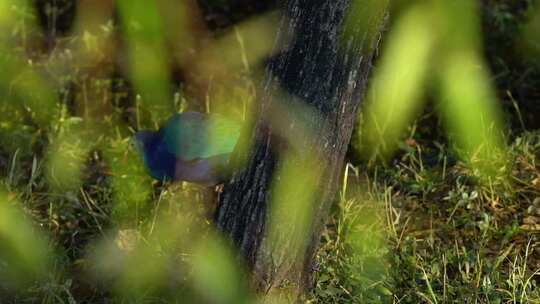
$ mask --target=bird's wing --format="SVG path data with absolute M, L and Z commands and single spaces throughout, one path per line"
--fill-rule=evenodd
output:
M 180 159 L 176 160 L 174 180 L 181 180 L 208 185 L 215 185 L 224 180 L 228 174 L 226 167 L 228 162 L 229 154 L 222 154 L 207 158 L 188 161 L 184 161 Z
M 163 142 L 165 142 L 169 152 L 186 161 L 203 158 L 207 158 L 222 154 L 231 153 L 234 149 L 240 133 L 240 124 L 236 122 L 219 115 L 214 114 L 210 115 L 194 112 L 187 112 L 174 115 L 161 129 Z

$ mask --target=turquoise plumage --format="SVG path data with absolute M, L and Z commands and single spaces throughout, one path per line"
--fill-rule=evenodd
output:
M 151 176 L 157 179 L 174 181 L 181 180 L 211 185 L 221 182 L 226 176 L 226 169 L 230 156 L 236 145 L 239 137 L 241 124 L 218 114 L 204 114 L 196 112 L 186 112 L 173 115 L 158 131 L 141 131 L 136 133 L 134 137 L 135 146 L 142 157 L 144 164 Z
M 222 154 L 227 154 L 232 152 L 237 142 L 240 131 L 240 124 L 219 115 L 207 115 L 195 112 L 188 112 L 174 115 L 165 125 L 163 129 L 163 139 L 167 146 L 169 151 L 178 157 L 187 160 L 191 160 L 199 158 L 206 158 Z

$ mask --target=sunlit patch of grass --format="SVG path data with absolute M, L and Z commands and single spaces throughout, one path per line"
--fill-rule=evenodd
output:
M 353 196 L 352 200 L 342 197 L 337 204 L 333 219 L 323 236 L 323 243 L 318 259 L 320 266 L 312 302 L 353 303 L 512 303 L 540 303 L 538 281 L 540 268 L 538 232 L 540 228 L 540 197 L 538 156 L 540 152 L 540 133 L 524 133 L 513 141 L 507 152 L 510 158 L 510 178 L 496 179 L 487 184 L 480 181 L 474 168 L 462 162 L 447 161 L 452 158 L 447 149 L 440 150 L 417 144 L 415 149 L 407 150 L 392 162 L 392 166 L 365 170 L 359 184 L 349 177 L 346 189 L 348 193 L 357 187 L 362 195 Z M 379 217 L 374 226 L 361 229 L 369 237 L 383 239 L 370 245 L 371 255 L 361 250 L 351 250 L 352 229 L 367 219 L 372 208 L 379 209 Z M 376 268 L 377 285 L 359 283 L 356 278 L 370 272 L 349 271 L 368 262 Z M 436 162 L 429 161 L 433 154 L 441 154 Z M 366 286 L 380 286 L 382 290 L 375 288 L 365 290 Z M 378 234 L 370 230 L 379 225 Z M 377 260 L 371 260 L 369 256 L 377 256 Z M 374 301 L 373 295 L 381 296 Z
M 317 258 L 316 281 L 310 302 L 317 303 L 384 303 L 389 301 L 392 293 L 390 271 L 387 255 L 391 254 L 387 245 L 386 216 L 384 212 L 384 192 L 369 192 L 364 187 L 366 180 L 358 174 L 354 175 L 350 174 L 348 186 L 344 187 L 341 198 L 335 207 L 333 215 L 322 237 L 322 245 Z

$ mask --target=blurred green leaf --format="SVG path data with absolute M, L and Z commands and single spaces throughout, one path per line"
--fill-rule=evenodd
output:
M 48 127 L 54 117 L 57 99 L 53 87 L 38 68 L 34 66 L 32 60 L 26 58 L 26 54 L 17 46 L 15 37 L 12 37 L 20 21 L 27 27 L 30 28 L 35 20 L 31 18 L 29 2 L 25 1 L 1 0 L 0 5 L 0 71 L 0 103 L 8 102 L 13 108 L 17 107 L 23 110 L 42 128 Z M 26 31 L 20 34 L 23 40 L 26 39 Z
M 196 289 L 211 303 L 227 303 L 234 304 L 249 303 L 249 297 L 247 294 L 247 286 L 244 281 L 245 278 L 240 271 L 241 267 L 235 263 L 234 257 L 230 251 L 225 245 L 217 236 L 213 236 L 197 246 L 194 252 L 192 264 L 193 269 L 193 283 Z
M 366 149 L 366 154 L 371 156 L 376 155 L 387 156 L 396 149 L 396 144 L 408 125 L 415 117 L 423 103 L 424 84 L 427 79 L 436 34 L 432 25 L 433 19 L 429 5 L 421 4 L 412 7 L 397 20 L 393 31 L 389 34 L 384 53 L 367 95 L 365 114 L 366 118 L 366 125 L 362 134 L 365 138 L 359 139 L 367 141 L 360 147 Z
M 525 26 L 523 30 L 522 36 L 523 40 L 519 46 L 524 50 L 526 55 L 533 59 L 536 59 L 536 64 L 540 64 L 540 6 L 537 5 L 535 10 L 533 10 L 529 20 Z
M 49 258 L 46 238 L 36 228 L 31 225 L 29 221 L 18 208 L 19 203 L 10 198 L 4 193 L 0 193 L 0 285 L 7 287 L 13 287 L 22 288 L 26 285 L 32 283 L 36 280 L 43 279 L 49 266 Z
M 501 125 L 501 115 L 493 88 L 490 81 L 486 65 L 481 58 L 481 36 L 477 5 L 473 2 L 465 0 L 451 2 L 445 1 L 438 1 L 438 19 L 441 25 L 441 33 L 445 39 L 440 39 L 439 52 L 441 56 L 438 66 L 441 79 L 440 88 L 440 100 L 442 113 L 449 131 L 458 145 L 464 152 L 461 156 L 477 165 L 483 174 L 492 174 L 497 172 L 504 156 L 504 142 Z
M 150 2 L 142 0 L 117 0 L 121 20 L 122 28 L 126 35 L 128 43 L 129 51 L 130 75 L 134 83 L 137 90 L 141 93 L 143 104 L 146 108 L 151 110 L 153 121 L 162 121 L 168 117 L 174 112 L 172 100 L 172 93 L 169 83 L 169 79 L 167 67 L 167 59 L 164 42 L 163 27 L 156 2 Z
M 361 44 L 362 52 L 368 53 L 372 50 L 365 49 L 365 47 L 376 47 L 376 44 L 371 44 L 380 38 L 375 36 L 380 34 L 380 28 L 387 13 L 387 8 L 390 2 L 389 0 L 353 0 L 347 12 L 348 13 L 342 33 L 341 42 L 347 44 L 352 39 L 357 43 Z
M 454 54 L 445 60 L 441 84 L 442 112 L 450 133 L 455 136 L 458 145 L 464 152 L 461 156 L 475 164 L 480 165 L 484 173 L 494 173 L 498 171 L 497 166 L 501 166 L 504 154 L 504 145 L 496 100 L 489 82 L 488 76 L 481 63 L 473 53 L 464 52 L 460 54 Z
M 297 155 L 293 152 L 285 153 L 280 160 L 277 171 L 273 177 L 271 192 L 271 198 L 267 228 L 268 235 L 264 245 L 269 254 L 268 261 L 277 265 L 282 269 L 288 269 L 286 265 L 293 266 L 302 258 L 310 236 L 315 209 L 312 204 L 315 200 L 315 196 L 319 194 L 318 189 L 322 172 L 321 162 L 308 151 L 303 151 L 301 155 Z M 279 274 L 285 276 L 288 274 Z
M 166 282 L 163 281 L 166 277 L 168 271 L 167 267 L 171 267 L 174 265 L 167 265 L 165 257 L 157 253 L 154 247 L 142 242 L 138 230 L 133 229 L 131 230 L 119 230 L 117 235 L 110 238 L 106 238 L 97 243 L 93 249 L 89 257 L 91 262 L 91 274 L 94 279 L 107 285 L 111 291 L 122 297 L 144 299 L 145 295 L 150 295 Z
M 410 3 L 403 11 L 389 35 L 385 50 L 367 96 L 367 107 L 364 112 L 365 124 L 360 134 L 360 151 L 371 157 L 387 157 L 395 151 L 403 134 L 421 109 L 422 99 L 427 87 L 435 85 L 440 88 L 437 102 L 441 104 L 441 114 L 447 125 L 450 136 L 463 152 L 461 156 L 479 169 L 481 173 L 500 172 L 503 163 L 494 160 L 504 160 L 504 142 L 502 134 L 500 113 L 485 65 L 481 60 L 480 27 L 476 3 L 468 0 L 450 1 L 437 0 L 428 2 L 420 1 Z
M 250 298 L 244 277 L 230 250 L 217 235 L 206 231 L 207 227 L 199 225 L 185 214 L 170 214 L 164 212 L 157 215 L 156 222 L 149 234 L 143 234 L 140 229 L 131 229 L 119 230 L 117 234 L 101 241 L 94 248 L 90 256 L 92 263 L 92 274 L 95 279 L 111 286 L 113 291 L 120 297 L 140 300 L 150 299 L 155 295 L 173 300 L 197 303 L 248 303 Z

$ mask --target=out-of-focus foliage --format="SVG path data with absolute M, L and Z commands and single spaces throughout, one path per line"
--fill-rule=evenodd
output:
M 122 22 L 122 29 L 126 34 L 129 48 L 128 53 L 130 72 L 131 77 L 137 90 L 142 96 L 143 106 L 150 108 L 155 122 L 167 117 L 173 110 L 170 102 L 171 98 L 170 82 L 167 73 L 167 66 L 164 35 L 164 28 L 156 2 L 136 1 L 118 1 L 120 15 Z M 182 24 L 186 19 L 187 13 L 184 7 L 180 6 L 174 9 L 179 12 L 177 28 L 183 30 L 187 27 Z M 190 47 L 190 37 L 184 37 L 182 41 L 188 50 Z M 163 3 L 173 4 L 169 0 Z
M 111 284 L 118 295 L 124 298 L 136 299 L 140 301 L 154 297 L 176 301 L 212 303 L 247 303 L 250 298 L 244 282 L 241 266 L 236 264 L 230 250 L 220 238 L 208 230 L 209 226 L 191 218 L 194 213 L 174 214 L 166 211 L 156 214 L 150 230 L 145 231 L 137 229 L 121 230 L 114 238 L 105 239 L 93 249 L 90 258 L 93 265 L 89 271 L 92 277 L 105 284 Z M 192 203 L 188 201 L 175 201 L 170 204 Z
M 5 0 L 1 2 L 3 9 L 0 15 L 0 69 L 3 71 L 0 76 L 0 83 L 2 103 L 24 113 L 24 115 L 30 116 L 36 123 L 43 127 L 53 118 L 56 99 L 49 82 L 38 72 L 32 68 L 33 63 L 31 59 L 25 58 L 24 54 L 19 47 L 17 38 L 21 39 L 24 48 L 28 33 L 32 28 L 33 17 L 27 1 L 11 1 Z M 31 111 L 38 108 L 42 109 L 39 111 Z
M 372 41 L 378 41 L 382 37 L 375 37 L 380 34 L 380 27 L 381 21 L 388 17 L 389 0 L 367 0 L 365 1 L 352 1 L 351 6 L 348 11 L 347 16 L 342 35 L 342 43 L 348 43 L 349 39 L 355 36 L 361 35 L 361 39 L 356 39 L 357 43 L 361 43 L 361 46 L 364 51 L 370 51 L 365 48 L 367 47 L 372 47 L 365 42 Z
M 271 254 L 270 260 L 277 265 L 300 262 L 307 245 L 306 240 L 309 236 L 314 210 L 312 203 L 318 193 L 319 182 L 322 172 L 321 163 L 317 156 L 306 153 L 302 155 L 295 155 L 291 153 L 281 160 L 272 185 L 269 222 L 268 227 L 268 236 L 264 245 L 269 247 Z
M 187 184 L 165 185 L 153 183 L 130 145 L 130 137 L 134 130 L 156 127 L 178 110 L 192 109 L 217 112 L 240 121 L 246 118 L 255 94 L 255 76 L 272 46 L 276 14 L 251 19 L 227 30 L 215 37 L 206 29 L 194 2 L 160 1 L 155 3 L 116 1 L 118 11 L 107 1 L 87 1 L 63 7 L 47 2 L 43 14 L 35 12 L 30 2 L 0 1 L 0 69 L 0 173 L 9 195 L 0 199 L 0 302 L 15 300 L 29 287 L 29 296 L 40 298 L 45 303 L 69 302 L 90 300 L 99 294 L 104 298 L 143 301 L 157 298 L 198 303 L 246 303 L 255 301 L 248 291 L 244 273 L 227 244 L 209 228 L 208 222 L 214 206 L 215 195 L 212 190 Z M 76 12 L 73 25 L 56 32 L 55 24 L 68 11 Z M 32 220 L 49 232 L 51 242 L 31 225 Z M 173 79 L 173 68 L 182 69 L 182 79 Z M 44 32 L 35 24 L 39 21 L 48 28 Z M 50 252 L 57 252 L 50 263 Z M 50 281 L 43 284 L 44 275 Z M 20 197 L 20 204 L 12 197 Z
M 112 212 L 112 216 L 116 223 L 121 225 L 137 223 L 138 224 L 144 221 L 148 215 L 148 211 L 152 208 L 148 199 L 152 191 L 151 183 L 151 179 L 145 171 L 141 161 L 131 148 L 129 147 L 130 139 L 118 139 L 110 141 L 110 146 L 104 149 L 104 156 L 110 164 L 110 168 L 112 176 L 111 187 L 113 191 L 113 196 L 114 206 Z
M 437 102 L 448 132 L 462 158 L 477 166 L 484 175 L 499 171 L 503 163 L 495 161 L 503 156 L 504 144 L 502 131 L 501 118 L 485 64 L 481 58 L 480 25 L 477 6 L 471 1 L 452 2 L 438 1 L 425 2 L 419 1 L 405 6 L 395 22 L 394 29 L 388 36 L 380 63 L 368 94 L 367 107 L 364 112 L 365 124 L 363 134 L 365 142 L 362 152 L 373 157 L 387 157 L 396 150 L 398 142 L 421 108 L 429 87 L 438 91 Z
M 533 60 L 536 58 L 536 63 L 540 64 L 538 59 L 540 56 L 540 7 L 535 8 L 537 9 L 530 13 L 529 19 L 523 31 L 524 38 L 523 46 L 526 50 L 529 56 L 531 56 Z
M 404 13 L 396 23 L 395 30 L 388 34 L 388 45 L 373 80 L 371 89 L 368 93 L 368 108 L 365 113 L 368 126 L 365 132 L 372 150 L 365 152 L 387 154 L 393 151 L 395 143 L 401 135 L 404 129 L 411 121 L 421 105 L 423 95 L 422 86 L 430 70 L 427 63 L 431 56 L 435 41 L 435 34 L 432 26 L 433 18 L 430 5 L 426 4 L 418 4 Z
M 257 74 L 274 41 L 276 14 L 245 20 L 246 13 L 232 13 L 226 21 L 222 15 L 251 1 L 203 0 L 200 12 L 193 1 L 116 1 L 118 12 L 109 1 L 79 1 L 76 11 L 69 1 L 44 1 L 46 30 L 39 29 L 40 16 L 27 1 L 0 0 L 0 183 L 7 193 L 0 195 L 0 303 L 27 292 L 29 301 L 41 299 L 43 303 L 108 301 L 215 303 L 256 303 L 244 279 L 244 270 L 230 248 L 208 225 L 216 193 L 190 184 L 165 185 L 151 181 L 129 144 L 134 129 L 155 128 L 175 111 L 189 109 L 218 112 L 234 119 L 250 121 L 249 110 L 257 95 Z M 508 13 L 511 2 L 495 0 L 482 8 L 488 19 L 498 27 L 487 35 L 501 34 L 492 45 L 481 46 L 479 11 L 470 1 L 392 1 L 393 9 L 368 94 L 369 107 L 361 114 L 366 125 L 360 145 L 386 157 L 401 148 L 396 168 L 368 169 L 362 174 L 346 173 L 341 194 L 325 233 L 316 268 L 315 302 L 328 303 L 435 302 L 481 298 L 497 303 L 508 301 L 524 303 L 537 299 L 537 241 L 532 234 L 538 231 L 538 140 L 533 134 L 514 141 L 507 166 L 517 187 L 496 178 L 485 184 L 475 184 L 475 167 L 464 166 L 437 141 L 437 154 L 416 143 L 416 115 L 435 97 L 437 114 L 442 117 L 460 156 L 475 165 L 498 156 L 505 154 L 501 122 L 493 85 L 508 79 L 520 80 L 507 62 L 490 55 L 490 63 L 500 72 L 491 76 L 484 62 L 482 46 L 489 55 L 516 43 L 507 37 L 525 37 L 529 58 L 534 62 L 539 14 L 530 10 L 526 25 L 519 25 L 521 17 Z M 293 225 L 299 228 L 289 240 L 268 239 L 268 244 L 291 244 L 279 254 L 299 254 L 312 212 L 310 202 L 317 193 L 320 156 L 290 154 L 280 161 L 272 195 L 269 235 Z M 346 28 L 346 36 L 369 30 L 373 21 L 382 18 L 387 1 L 357 1 L 349 13 L 359 28 Z M 283 107 L 267 119 L 278 126 L 289 122 L 284 117 L 307 116 L 308 107 Z M 291 147 L 315 133 L 304 130 L 282 135 Z M 73 27 L 56 19 L 75 10 Z M 245 11 L 258 11 L 270 4 L 255 1 Z M 532 97 L 531 70 L 523 78 Z M 404 144 L 397 144 L 406 132 L 411 138 Z M 518 100 L 525 103 L 521 95 L 501 94 Z
M 531 53 L 530 43 L 534 43 L 538 36 L 528 30 L 538 14 L 538 7 L 533 0 L 516 1 L 502 0 L 482 1 L 482 19 L 484 48 L 486 57 L 493 75 L 492 80 L 496 84 L 498 96 L 502 103 L 507 119 L 511 124 L 513 130 L 520 131 L 527 129 L 537 129 L 540 125 L 537 116 L 540 110 L 540 105 L 537 101 L 539 96 L 537 89 L 540 85 L 540 71 L 537 54 Z
M 410 147 L 394 159 L 393 166 L 359 167 L 347 166 L 341 196 L 322 239 L 322 244 L 317 260 L 320 270 L 317 274 L 316 286 L 310 299 L 316 303 L 465 303 L 472 301 L 480 303 L 535 303 L 540 301 L 538 282 L 540 263 L 538 253 L 540 221 L 540 169 L 537 164 L 540 151 L 540 133 L 536 131 L 523 133 L 510 144 L 507 153 L 513 161 L 509 164 L 513 185 L 502 179 L 475 184 L 477 174 L 473 168 L 452 159 L 452 152 L 441 145 L 435 147 L 430 143 L 409 143 Z M 410 137 L 419 138 L 413 133 Z
M 0 298 L 2 293 L 2 288 L 26 288 L 37 280 L 44 279 L 50 266 L 49 253 L 47 250 L 47 244 L 46 239 L 42 234 L 24 215 L 20 210 L 21 204 L 14 198 L 14 194 L 7 195 L 0 192 Z

